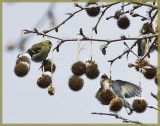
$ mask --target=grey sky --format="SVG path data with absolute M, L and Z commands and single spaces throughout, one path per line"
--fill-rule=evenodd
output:
M 68 80 L 71 75 L 72 77 L 71 66 L 77 59 L 77 42 L 70 42 L 64 43 L 60 48 L 60 53 L 54 52 L 55 63 L 57 68 L 53 76 L 53 85 L 55 88 L 55 96 L 49 96 L 46 89 L 41 89 L 36 85 L 37 80 L 42 74 L 41 70 L 38 70 L 41 64 L 32 62 L 31 65 L 31 69 L 29 73 L 26 77 L 22 78 L 17 77 L 14 72 L 14 68 L 17 55 L 22 52 L 16 50 L 9 52 L 6 49 L 6 45 L 10 42 L 14 42 L 18 41 L 21 35 L 21 30 L 26 29 L 31 29 L 47 10 L 50 3 L 18 3 L 11 5 L 3 2 L 3 123 L 120 123 L 123 121 L 110 116 L 91 115 L 92 112 L 98 112 L 109 113 L 109 106 L 101 105 L 95 97 L 95 95 L 100 86 L 100 77 L 101 75 L 105 73 L 109 75 L 109 67 L 110 65 L 107 61 L 114 58 L 123 52 L 126 48 L 123 44 L 123 42 L 117 42 L 108 46 L 106 56 L 101 54 L 100 47 L 104 42 L 93 42 L 93 58 L 98 64 L 100 71 L 100 75 L 96 80 L 89 80 L 83 74 L 84 85 L 81 91 L 73 92 L 68 86 Z M 117 27 L 116 20 L 113 19 L 106 21 L 105 18 L 114 14 L 114 12 L 121 6 L 120 4 L 108 9 L 98 27 L 98 34 L 93 34 L 93 38 L 108 39 L 113 39 L 120 38 L 120 36 L 125 34 L 128 37 L 136 37 L 139 35 L 139 31 L 142 25 L 140 18 L 130 18 L 131 24 L 127 30 L 122 30 Z M 51 32 L 50 35 L 57 36 L 61 38 L 76 38 L 76 34 L 78 34 L 80 28 L 82 28 L 86 36 L 91 37 L 91 30 L 95 25 L 98 19 L 99 18 L 89 18 L 85 11 L 83 11 L 75 16 L 59 28 L 59 32 Z M 132 68 L 128 68 L 128 63 L 136 61 L 136 57 L 130 53 L 128 62 L 125 56 L 114 63 L 112 67 L 112 79 L 119 79 L 128 81 L 138 85 L 139 79 L 139 74 Z M 149 108 L 142 114 L 134 113 L 129 117 L 123 107 L 119 114 L 124 117 L 134 120 L 138 120 L 144 123 L 157 123 L 157 111 Z M 150 92 L 157 93 L 157 87 L 154 83 L 154 80 L 146 80 L 142 75 L 142 97 L 146 99 L 149 105 L 157 107 L 157 101 L 150 96 Z M 56 24 L 60 23 L 67 18 L 66 12 L 67 13 L 76 11 L 78 8 L 74 7 L 72 3 L 56 3 L 53 10 L 56 18 Z M 89 41 L 84 50 L 80 54 L 80 60 L 90 59 L 90 43 Z M 44 39 L 36 35 L 27 43 L 26 50 L 31 47 L 34 43 L 38 43 Z M 157 53 L 153 52 L 150 60 L 152 64 L 157 65 Z M 40 30 L 41 31 L 50 28 L 48 19 L 45 24 Z M 137 12 L 143 14 L 147 8 L 138 9 Z M 49 39 L 53 44 L 54 48 L 56 45 L 58 40 Z M 132 45 L 133 41 L 127 41 L 127 45 Z M 133 99 L 128 99 L 129 103 L 132 103 Z M 82 45 L 87 42 L 82 42 L 81 45 Z M 136 48 L 132 49 L 136 52 Z M 48 58 L 52 58 L 50 54 Z M 79 3 L 84 6 L 84 3 Z M 129 9 L 127 6 L 125 10 Z

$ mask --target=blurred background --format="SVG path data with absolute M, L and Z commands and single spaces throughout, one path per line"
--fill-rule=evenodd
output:
M 44 123 L 48 124 L 53 123 L 88 123 L 101 124 L 122 123 L 122 120 L 109 116 L 92 115 L 91 112 L 96 112 L 109 113 L 109 106 L 103 105 L 95 98 L 96 93 L 100 87 L 100 78 L 105 72 L 109 77 L 110 63 L 107 61 L 113 59 L 124 52 L 127 48 L 123 43 L 124 41 L 111 43 L 106 50 L 106 55 L 103 55 L 100 49 L 101 45 L 106 44 L 103 42 L 97 42 L 93 41 L 93 59 L 98 65 L 100 72 L 100 74 L 98 78 L 94 80 L 89 80 L 85 75 L 81 76 L 84 80 L 84 86 L 80 91 L 75 92 L 70 89 L 68 85 L 68 79 L 72 76 L 71 67 L 73 63 L 77 61 L 77 42 L 67 42 L 61 45 L 59 52 L 54 51 L 54 62 L 56 66 L 56 70 L 53 75 L 53 85 L 55 89 L 55 96 L 49 96 L 47 89 L 42 89 L 37 86 L 37 79 L 42 75 L 42 71 L 38 69 L 41 65 L 41 63 L 33 63 L 32 61 L 30 71 L 27 76 L 20 78 L 15 75 L 14 70 L 18 54 L 24 53 L 21 50 L 23 46 L 19 44 L 22 40 L 21 31 L 25 29 L 32 30 L 36 28 L 41 32 L 49 29 L 59 24 L 68 17 L 67 13 L 71 13 L 76 11 L 80 8 L 74 7 L 74 3 L 21 3 L 3 3 L 3 124 L 16 123 Z M 98 34 L 93 33 L 93 38 L 106 39 L 118 39 L 121 35 L 125 35 L 127 37 L 138 37 L 143 23 L 140 18 L 134 18 L 127 14 L 126 15 L 130 20 L 130 25 L 128 29 L 124 30 L 118 29 L 117 22 L 114 18 L 105 21 L 106 17 L 113 16 L 116 11 L 121 8 L 121 4 L 117 4 L 106 11 L 106 12 L 98 26 Z M 61 38 L 76 38 L 80 28 L 82 28 L 84 33 L 87 37 L 91 37 L 91 33 L 92 29 L 96 24 L 100 15 L 94 18 L 92 18 L 87 15 L 85 10 L 83 10 L 60 27 L 58 32 L 53 31 L 47 34 Z M 128 60 L 127 60 L 125 55 L 120 59 L 114 62 L 112 66 L 112 79 L 114 80 L 119 79 L 131 82 L 137 85 L 139 84 L 139 73 L 133 68 L 128 68 L 128 63 L 133 63 L 138 59 L 130 52 Z M 133 120 L 138 120 L 143 123 L 157 123 L 157 111 L 149 108 L 142 114 L 133 113 L 129 117 L 124 108 L 118 113 L 124 117 Z M 148 80 L 142 76 L 142 97 L 151 105 L 157 108 L 157 101 L 149 94 L 152 92 L 157 95 L 157 85 L 155 85 L 154 79 Z M 38 36 L 35 34 L 28 34 L 24 36 L 25 41 L 24 52 L 34 44 L 46 40 L 51 40 L 54 49 L 59 42 L 58 40 L 52 39 L 46 37 Z M 84 47 L 80 53 L 80 60 L 83 61 L 90 58 L 90 41 L 80 42 L 80 48 Z M 157 51 L 154 51 L 151 55 L 150 61 L 152 65 L 157 65 Z M 135 11 L 145 16 L 149 7 L 141 7 Z M 131 10 L 132 5 L 124 7 L 124 10 Z M 133 41 L 125 41 L 130 46 L 135 42 Z M 135 98 L 132 98 L 127 101 L 132 104 L 132 103 Z M 87 3 L 77 3 L 84 7 Z M 132 50 L 137 53 L 137 46 Z M 51 60 L 51 53 L 47 58 Z M 99 3 L 100 5 L 109 3 Z

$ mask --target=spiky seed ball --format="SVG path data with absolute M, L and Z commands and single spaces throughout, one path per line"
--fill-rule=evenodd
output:
M 51 61 L 47 60 L 43 63 L 44 68 L 44 72 L 49 71 L 51 72 Z M 56 67 L 54 63 L 53 64 L 53 68 L 52 66 L 53 73 L 55 71 Z M 43 68 L 42 66 L 42 70 L 43 72 Z
M 97 64 L 95 62 L 91 62 L 91 64 L 87 66 L 86 71 L 86 76 L 90 79 L 94 79 L 98 77 L 99 75 L 99 70 Z
M 122 107 L 123 106 L 122 101 L 120 98 L 115 98 L 111 100 L 110 105 L 110 110 L 115 112 L 119 111 Z
M 50 95 L 54 95 L 55 93 L 55 89 L 53 87 L 49 87 L 51 88 L 48 88 L 48 94 Z
M 121 11 L 116 11 L 114 17 L 115 19 L 119 19 L 119 18 L 121 15 L 122 14 Z
M 148 79 L 153 79 L 157 74 L 157 69 L 155 68 L 144 68 L 146 69 L 142 72 L 144 76 Z
M 79 76 L 83 75 L 86 71 L 86 66 L 83 62 L 79 61 L 73 64 L 71 69 L 73 73 L 74 74 L 78 76 Z
M 134 110 L 138 113 L 141 113 L 145 111 L 147 107 L 147 102 L 143 99 L 135 99 L 133 102 L 132 106 Z
M 120 17 L 117 21 L 117 25 L 119 26 L 119 28 L 123 29 L 127 29 L 129 27 L 130 23 L 130 20 L 126 17 L 128 16 L 124 16 Z
M 69 80 L 69 87 L 74 91 L 78 91 L 82 88 L 84 83 L 83 79 L 82 79 L 79 77 L 75 75 L 73 75 Z
M 17 58 L 16 64 L 20 63 L 21 62 L 27 62 L 29 65 L 31 62 L 31 56 L 27 53 L 23 53 L 25 54 L 19 54 L 18 56 L 18 60 Z
M 16 64 L 19 64 L 21 62 L 27 62 L 29 65 L 30 63 L 31 62 L 29 58 L 25 56 L 21 56 L 23 57 L 20 57 L 17 59 Z
M 51 77 L 47 75 L 42 75 L 42 77 L 40 77 L 37 81 L 37 85 L 41 88 L 47 88 L 52 82 Z
M 114 94 L 111 90 L 107 89 L 106 90 L 102 90 L 100 93 L 100 98 L 102 103 L 108 105 L 109 105 L 110 101 L 116 96 Z
M 88 9 L 86 9 L 87 14 L 91 17 L 96 17 L 100 12 L 100 7 L 96 7 L 97 5 L 98 4 L 94 2 L 90 2 L 86 4 L 86 7 L 92 7 Z
M 26 62 L 21 62 L 17 64 L 16 65 L 14 69 L 15 74 L 19 77 L 23 77 L 28 74 L 29 70 L 29 64 L 28 66 Z

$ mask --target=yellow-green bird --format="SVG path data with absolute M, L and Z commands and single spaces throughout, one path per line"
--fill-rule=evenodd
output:
M 52 46 L 52 43 L 48 40 L 44 41 L 43 41 L 39 43 L 35 44 L 29 49 L 28 48 L 27 52 L 31 57 L 32 61 L 37 62 L 41 62 L 45 60 L 48 56 L 48 52 L 49 53 Z

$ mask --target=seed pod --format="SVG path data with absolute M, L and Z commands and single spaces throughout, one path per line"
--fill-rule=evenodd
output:
M 79 76 L 83 75 L 86 71 L 86 65 L 81 61 L 79 61 L 73 64 L 71 69 L 73 73 L 74 74 L 78 76 Z
M 128 64 L 129 69 L 130 68 L 134 66 L 134 65 L 130 63 L 131 64 Z
M 134 110 L 138 113 L 141 113 L 145 111 L 147 107 L 147 102 L 143 99 L 135 99 L 133 102 L 132 106 Z
M 55 93 L 55 89 L 53 87 L 49 87 L 51 88 L 48 88 L 48 94 L 50 95 L 54 95 Z
M 41 88 L 47 88 L 52 82 L 51 76 L 51 72 L 47 72 L 49 71 L 45 72 L 44 72 L 42 76 L 43 77 L 40 77 L 37 81 L 37 85 Z
M 87 14 L 91 17 L 96 17 L 100 12 L 100 7 L 97 7 L 97 3 L 93 2 L 88 2 L 90 3 L 87 3 L 86 7 L 92 7 L 88 9 L 86 9 Z
M 16 64 L 20 63 L 21 62 L 28 62 L 26 63 L 31 64 L 31 56 L 27 53 L 22 54 L 18 55 L 18 60 L 17 58 Z
M 110 105 L 110 110 L 116 112 L 120 110 L 123 106 L 122 101 L 120 98 L 115 98 L 111 100 Z
M 43 67 L 44 65 L 44 72 L 49 71 L 51 72 L 51 61 L 47 60 L 45 60 L 42 65 Z M 55 72 L 56 67 L 54 63 L 53 62 L 52 71 Z M 42 66 L 42 70 L 43 72 L 43 68 Z
M 100 93 L 100 100 L 102 104 L 109 105 L 110 101 L 116 96 L 114 94 L 111 90 L 107 89 L 106 90 L 102 90 Z
M 136 63 L 136 67 L 135 67 L 138 72 L 140 70 L 138 69 L 146 66 L 149 65 L 148 61 L 144 60 L 140 61 L 142 60 L 138 60 L 134 63 Z
M 19 77 L 23 77 L 28 74 L 29 70 L 30 70 L 29 65 L 27 62 L 21 62 L 17 64 L 16 65 L 14 69 L 15 74 Z
M 142 72 L 144 76 L 148 79 L 153 79 L 157 74 L 157 69 L 155 68 L 144 68 L 146 69 Z
M 130 23 L 130 20 L 126 17 L 128 16 L 124 16 L 120 17 L 117 21 L 117 24 L 119 28 L 123 29 L 127 29 L 129 27 Z
M 106 55 L 106 49 L 104 47 L 102 50 L 102 54 L 105 55 Z
M 115 19 L 119 19 L 119 18 L 121 15 L 122 14 L 121 11 L 116 11 L 114 17 Z
M 99 76 L 99 72 L 97 64 L 94 62 L 92 62 L 87 66 L 86 71 L 86 76 L 90 79 L 94 79 L 98 77 Z
M 73 75 L 69 80 L 69 85 L 70 89 L 72 89 L 74 91 L 78 91 L 82 88 L 84 83 L 83 79 L 82 79 L 79 77 L 75 75 Z

